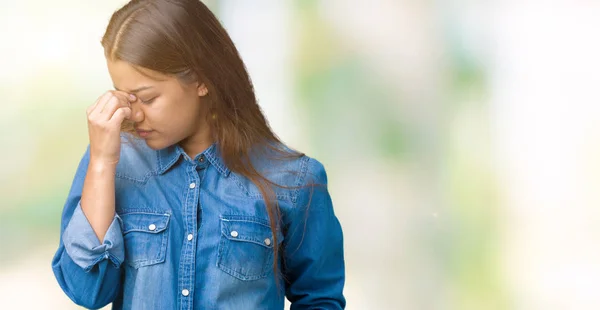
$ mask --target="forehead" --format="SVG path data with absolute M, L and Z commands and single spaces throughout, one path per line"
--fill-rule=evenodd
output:
M 129 91 L 143 87 L 151 86 L 152 87 L 157 87 L 173 78 L 155 71 L 140 67 L 134 66 L 127 62 L 119 60 L 113 61 L 107 59 L 107 66 L 109 74 L 113 82 L 113 84 L 118 90 Z

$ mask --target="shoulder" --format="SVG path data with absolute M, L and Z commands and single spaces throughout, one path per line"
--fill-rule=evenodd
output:
M 283 200 L 289 200 L 294 203 L 298 200 L 299 196 L 303 194 L 305 188 L 309 187 L 313 184 L 325 185 L 327 182 L 327 177 L 324 165 L 318 160 L 303 153 L 284 147 L 284 154 L 269 152 L 263 153 L 259 156 L 254 156 L 251 163 L 258 173 L 274 184 L 272 186 L 278 199 Z M 261 197 L 260 193 L 258 189 L 250 180 L 235 173 L 236 178 L 245 191 L 251 196 Z
M 326 185 L 328 181 L 327 178 L 327 173 L 325 168 L 323 164 L 318 160 L 314 158 L 306 156 L 306 166 L 307 166 L 303 184 L 308 185 L 306 184 L 311 184 Z
M 267 176 L 279 175 L 286 176 L 286 185 L 298 186 L 313 182 L 326 183 L 326 175 L 324 165 L 317 159 L 307 154 L 291 148 L 283 144 L 278 147 L 281 153 L 289 156 L 283 156 L 278 160 L 272 159 L 277 157 L 273 151 L 265 153 L 258 161 L 258 166 L 263 168 L 262 170 L 267 173 Z

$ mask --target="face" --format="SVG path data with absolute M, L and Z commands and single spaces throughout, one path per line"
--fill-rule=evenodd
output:
M 128 63 L 120 60 L 113 61 L 107 60 L 108 70 L 114 85 L 115 89 L 135 94 L 138 99 L 131 104 L 132 114 L 131 118 L 138 133 L 146 142 L 149 147 L 158 150 L 179 143 L 188 154 L 200 152 L 211 144 L 209 129 L 205 120 L 207 112 L 205 106 L 200 99 L 207 94 L 206 87 L 196 82 L 190 84 L 186 84 L 180 81 L 175 77 L 166 75 L 140 67 L 135 67 Z M 142 131 L 150 131 L 147 135 Z

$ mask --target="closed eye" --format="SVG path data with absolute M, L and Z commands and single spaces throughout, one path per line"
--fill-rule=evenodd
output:
M 140 99 L 142 103 L 147 104 L 149 104 L 153 102 L 157 97 L 155 97 L 151 99 L 145 101 Z

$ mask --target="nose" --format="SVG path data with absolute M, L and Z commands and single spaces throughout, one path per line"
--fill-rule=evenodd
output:
M 144 113 L 143 113 L 140 101 L 139 100 L 139 99 L 131 103 L 131 112 L 130 120 L 136 123 L 141 123 L 144 119 Z

